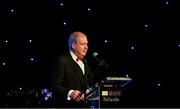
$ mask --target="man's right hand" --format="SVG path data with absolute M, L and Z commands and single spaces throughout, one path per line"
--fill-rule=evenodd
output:
M 84 96 L 83 95 L 80 91 L 76 90 L 73 90 L 70 96 L 70 98 L 78 102 L 81 101 L 85 100 L 84 99 Z

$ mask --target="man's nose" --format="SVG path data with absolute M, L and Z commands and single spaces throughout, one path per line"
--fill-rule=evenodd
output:
M 88 45 L 86 45 L 85 48 L 88 49 Z

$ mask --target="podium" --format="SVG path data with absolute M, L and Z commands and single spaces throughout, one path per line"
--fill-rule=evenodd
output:
M 103 80 L 102 80 L 98 83 L 97 83 L 93 86 L 86 90 L 86 100 L 90 101 L 92 102 L 92 106 L 90 107 L 95 108 L 106 108 L 113 107 L 120 103 L 121 102 L 122 90 L 128 83 L 132 81 L 132 79 L 128 77 L 107 77 Z

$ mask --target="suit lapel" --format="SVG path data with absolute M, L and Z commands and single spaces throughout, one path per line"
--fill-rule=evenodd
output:
M 76 75 L 78 76 L 79 80 L 80 80 L 82 85 L 84 86 L 85 84 L 84 85 L 85 81 L 84 76 L 86 75 L 83 75 L 83 72 L 78 64 L 71 58 L 71 60 L 73 71 L 75 74 Z

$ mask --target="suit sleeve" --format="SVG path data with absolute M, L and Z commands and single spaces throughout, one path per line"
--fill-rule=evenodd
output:
M 52 87 L 56 94 L 56 95 L 60 95 L 62 97 L 67 98 L 67 96 L 69 89 L 68 89 L 64 87 L 63 88 L 63 83 L 65 71 L 65 66 L 64 62 L 62 58 L 57 58 L 54 63 L 53 66 L 54 64 L 53 69 L 53 74 L 51 80 L 52 78 L 51 82 L 52 80 L 51 84 L 52 82 Z

